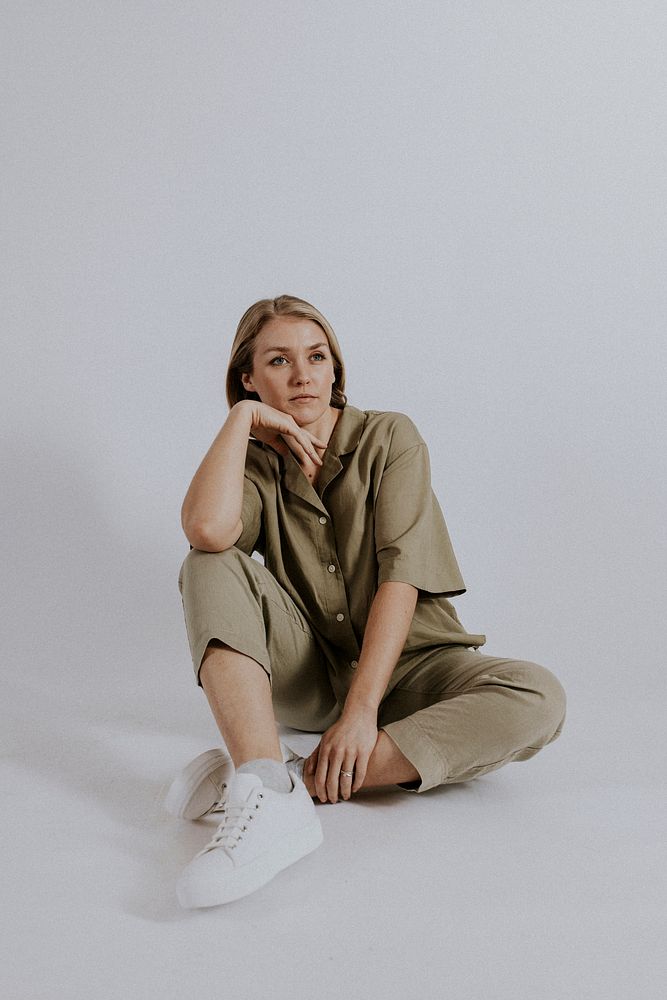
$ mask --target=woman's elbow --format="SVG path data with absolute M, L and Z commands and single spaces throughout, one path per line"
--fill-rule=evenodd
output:
M 216 526 L 201 522 L 193 525 L 183 526 L 184 533 L 190 544 L 198 550 L 209 552 L 217 552 L 224 551 L 235 544 L 241 533 L 237 526 L 232 533 L 222 531 Z

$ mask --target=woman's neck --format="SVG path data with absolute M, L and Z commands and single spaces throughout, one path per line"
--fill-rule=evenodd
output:
M 342 411 L 339 409 L 330 406 L 326 412 L 316 421 L 310 424 L 303 425 L 304 428 L 321 440 L 328 444 L 328 443 Z

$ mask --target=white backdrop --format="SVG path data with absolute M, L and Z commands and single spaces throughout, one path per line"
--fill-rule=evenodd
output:
M 665 618 L 665 157 L 667 12 L 660 2 L 399 2 L 11 2 L 3 1 L 2 74 L 6 145 L 2 182 L 6 257 L 3 273 L 3 628 L 9 773 L 17 806 L 29 788 L 43 804 L 16 820 L 16 865 L 24 860 L 26 830 L 65 815 L 92 794 L 103 804 L 99 781 L 118 792 L 107 820 L 133 811 L 121 792 L 142 777 L 153 790 L 187 754 L 216 740 L 203 693 L 194 686 L 176 579 L 189 545 L 180 528 L 180 505 L 194 471 L 225 418 L 224 375 L 236 324 L 250 302 L 287 292 L 314 302 L 336 329 L 346 363 L 351 404 L 409 413 L 429 445 L 434 480 L 468 592 L 454 601 L 467 630 L 487 633 L 486 653 L 537 660 L 557 673 L 569 695 L 568 729 L 550 750 L 553 774 L 573 783 L 646 790 L 649 815 L 664 820 L 663 737 Z M 61 994 L 38 964 L 26 981 L 19 966 L 9 966 L 13 996 L 75 996 L 87 978 L 63 967 Z M 613 842 L 620 864 L 654 849 L 656 828 L 644 826 Z M 30 907 L 16 925 L 19 956 L 30 953 Z M 89 846 L 61 861 L 66 893 Z M 662 905 L 647 889 L 643 912 L 656 916 Z M 647 865 L 642 884 L 655 887 L 658 869 Z M 463 971 L 446 961 L 463 998 Z M 96 962 L 109 960 L 101 929 Z M 45 861 L 39 885 L 57 876 Z M 507 995 L 521 996 L 506 969 Z

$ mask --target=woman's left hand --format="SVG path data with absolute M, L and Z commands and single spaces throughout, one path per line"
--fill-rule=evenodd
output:
M 321 802 L 337 802 L 339 793 L 343 799 L 349 799 L 351 792 L 356 792 L 363 785 L 369 760 L 378 738 L 377 711 L 368 708 L 343 709 L 341 717 L 324 733 L 318 746 L 306 760 L 304 767 L 304 783 L 314 789 Z M 355 772 L 353 776 L 345 775 L 341 771 Z

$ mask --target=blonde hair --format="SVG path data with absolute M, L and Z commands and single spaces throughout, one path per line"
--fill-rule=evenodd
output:
M 256 338 L 266 322 L 275 316 L 292 316 L 309 319 L 318 324 L 326 335 L 332 355 L 335 380 L 332 386 L 330 405 L 343 410 L 348 400 L 344 393 L 345 379 L 345 370 L 339 345 L 332 327 L 321 313 L 314 306 L 302 299 L 288 295 L 282 295 L 276 298 L 259 300 L 248 308 L 239 322 L 231 350 L 226 379 L 226 396 L 230 410 L 237 402 L 247 398 L 260 400 L 257 393 L 247 391 L 243 385 L 240 375 L 252 372 Z

